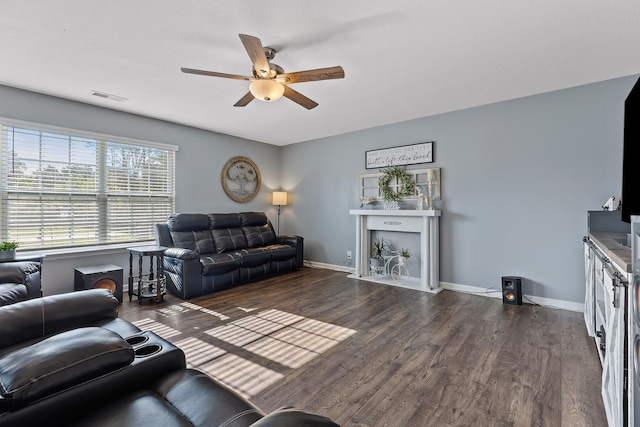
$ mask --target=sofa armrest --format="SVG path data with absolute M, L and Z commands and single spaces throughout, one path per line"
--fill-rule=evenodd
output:
M 202 267 L 199 254 L 191 250 L 178 248 L 169 248 L 165 251 L 163 268 L 167 281 L 167 285 L 172 293 L 184 299 L 187 299 L 194 296 L 202 294 L 201 288 L 202 284 Z
M 187 249 L 172 247 L 174 248 L 167 248 L 164 253 L 164 257 L 177 258 L 177 259 L 186 260 L 194 259 L 199 260 L 200 256 L 197 252 Z
M 285 244 L 296 248 L 296 267 L 303 267 L 304 251 L 304 238 L 300 236 L 294 235 L 280 235 L 275 237 L 275 242 L 281 244 Z
M 279 235 L 275 237 L 276 244 L 277 243 L 282 244 L 286 244 L 295 247 L 302 244 L 303 242 L 303 237 L 295 235 Z
M 116 318 L 119 302 L 108 289 L 92 289 L 83 291 L 50 296 L 25 301 L 0 307 L 0 348 L 6 347 L 29 340 L 47 336 L 74 328 L 93 325 L 95 323 Z

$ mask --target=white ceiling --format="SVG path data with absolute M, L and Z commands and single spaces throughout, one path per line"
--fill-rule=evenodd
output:
M 38 92 L 277 145 L 284 145 L 638 73 L 640 73 L 640 0 L 439 0 L 283 0 L 279 1 L 217 0 L 62 0 L 58 1 L 0 0 L 0 84 Z M 255 100 L 242 109 L 232 105 L 248 91 L 248 82 L 180 73 L 181 66 L 249 76 L 251 62 L 237 34 L 251 34 L 278 51 L 274 62 L 289 72 L 340 65 L 345 69 L 345 79 L 294 84 L 293 88 L 320 104 L 309 111 L 285 98 L 269 104 Z M 89 94 L 95 90 L 126 98 L 126 102 L 109 101 Z

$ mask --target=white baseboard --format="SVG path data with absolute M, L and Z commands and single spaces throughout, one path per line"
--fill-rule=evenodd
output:
M 355 268 L 324 263 L 321 263 L 313 261 L 304 260 L 304 265 L 311 268 L 327 269 L 337 271 L 354 274 L 355 272 Z
M 534 303 L 544 307 L 555 308 L 576 312 L 584 312 L 584 304 L 570 301 L 547 298 L 523 294 L 523 298 L 524 302 Z M 468 293 L 493 298 L 502 299 L 502 291 L 498 288 L 482 288 L 440 281 L 440 286 L 445 289 L 464 293 Z
M 566 310 L 576 312 L 584 312 L 584 304 L 570 301 L 560 300 L 523 294 L 524 302 L 537 304 L 541 306 Z M 493 298 L 502 299 L 502 293 L 500 288 L 483 288 L 440 281 L 440 286 L 445 289 L 457 292 L 473 294 Z M 355 273 L 355 268 L 305 260 L 304 265 L 311 268 L 327 269 L 337 271 L 353 274 Z

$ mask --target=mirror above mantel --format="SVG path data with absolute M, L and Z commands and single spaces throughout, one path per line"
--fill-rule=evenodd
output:
M 420 191 L 426 196 L 429 183 L 433 183 L 433 200 L 437 201 L 441 200 L 441 168 L 428 168 L 426 169 L 406 169 L 405 172 L 409 178 L 409 182 L 414 184 L 413 194 L 403 197 L 401 201 L 417 201 L 420 197 Z M 383 201 L 379 180 L 383 173 L 382 169 L 379 173 L 364 174 L 360 175 L 359 190 L 360 201 L 362 208 L 372 208 L 372 205 Z M 401 184 L 397 178 L 393 178 L 389 182 L 388 186 L 391 191 L 397 191 Z

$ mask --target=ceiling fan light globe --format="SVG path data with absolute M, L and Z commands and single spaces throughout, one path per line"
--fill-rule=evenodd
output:
M 257 80 L 250 83 L 250 87 L 249 89 L 251 93 L 255 98 L 263 101 L 268 102 L 274 101 L 282 97 L 285 89 L 283 85 L 277 82 L 270 80 L 260 79 L 262 80 Z

